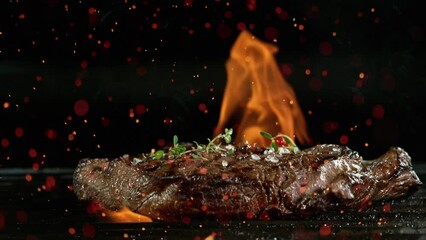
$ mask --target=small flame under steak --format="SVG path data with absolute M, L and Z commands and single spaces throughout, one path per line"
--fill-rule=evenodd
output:
M 412 167 L 410 156 L 402 148 L 394 147 L 375 160 L 365 160 L 356 152 L 343 145 L 322 144 L 294 153 L 270 151 L 271 149 L 246 146 L 238 147 L 232 155 L 205 152 L 200 157 L 185 155 L 171 159 L 139 159 L 135 162 L 132 157 L 127 156 L 116 159 L 81 159 L 74 173 L 74 191 L 80 200 L 97 200 L 109 209 L 119 209 L 124 207 L 153 219 L 168 221 L 181 221 L 185 219 L 247 219 L 294 216 L 340 208 L 364 208 L 368 202 L 405 196 L 413 188 L 422 184 Z

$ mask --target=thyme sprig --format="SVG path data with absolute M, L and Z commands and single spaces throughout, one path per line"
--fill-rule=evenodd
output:
M 207 153 L 211 153 L 215 152 L 219 153 L 234 154 L 234 149 L 227 147 L 222 147 L 223 140 L 226 144 L 230 144 L 232 140 L 233 129 L 225 128 L 224 133 L 221 133 L 215 136 L 213 139 L 207 138 L 208 142 L 207 144 L 199 144 L 194 141 L 196 147 L 189 149 L 184 145 L 179 143 L 179 139 L 175 134 L 173 137 L 173 145 L 169 148 L 167 153 L 163 150 L 154 150 L 150 153 L 149 158 L 154 160 L 158 160 L 166 158 L 172 159 L 176 158 L 181 157 L 186 154 L 188 154 L 195 158 L 201 158 L 207 160 L 209 160 L 201 155 L 203 152 Z
M 271 146 L 270 146 L 274 151 L 278 151 L 280 147 L 281 148 L 285 148 L 294 152 L 298 152 L 299 150 L 298 146 L 296 144 L 293 140 L 292 138 L 287 135 L 283 134 L 279 134 L 275 136 L 267 132 L 263 132 L 263 131 L 259 133 L 264 137 L 270 140 L 271 140 Z

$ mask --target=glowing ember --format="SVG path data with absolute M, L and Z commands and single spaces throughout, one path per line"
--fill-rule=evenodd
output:
M 105 210 L 106 216 L 111 222 L 131 223 L 132 222 L 152 222 L 152 219 L 146 216 L 133 212 L 127 208 L 125 207 L 117 211 L 113 211 Z
M 237 130 L 236 142 L 242 142 L 246 141 L 251 144 L 256 143 L 262 145 L 269 145 L 269 140 L 262 137 L 259 133 L 265 131 L 274 134 L 282 133 L 291 136 L 296 139 L 302 144 L 310 144 L 310 138 L 307 132 L 306 122 L 297 101 L 294 91 L 288 82 L 284 79 L 274 58 L 274 54 L 278 51 L 277 47 L 271 44 L 261 41 L 244 29 L 238 37 L 231 50 L 230 57 L 226 63 L 227 77 L 227 85 L 225 89 L 219 120 L 215 130 L 214 135 L 222 132 L 230 120 L 240 113 Z

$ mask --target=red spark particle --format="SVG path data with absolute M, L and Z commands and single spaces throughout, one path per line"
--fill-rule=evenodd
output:
M 88 238 L 94 238 L 96 234 L 96 230 L 94 226 L 92 224 L 86 223 L 83 227 L 82 229 L 83 233 L 84 236 Z
M 36 162 L 32 164 L 32 166 L 33 170 L 38 171 L 40 167 L 38 163 L 37 164 Z
M 141 66 L 142 67 L 138 67 L 137 70 L 137 72 L 139 76 L 144 76 L 147 72 L 146 68 Z
M 17 17 L 20 19 L 25 19 L 26 15 L 23 13 L 22 13 Z
M 378 104 L 373 107 L 372 112 L 373 118 L 378 119 L 382 119 L 384 116 L 385 111 L 383 106 L 379 104 Z
M 204 26 L 206 29 L 210 29 L 211 27 L 211 23 L 210 22 L 206 22 L 204 25 Z
M 166 141 L 163 139 L 158 139 L 157 142 L 158 146 L 163 147 L 165 145 Z
M 182 217 L 182 222 L 185 224 L 189 224 L 191 222 L 191 218 L 187 216 L 183 216 L 185 217 Z
M 237 29 L 241 31 L 246 29 L 246 24 L 244 22 L 240 22 L 238 23 L 237 24 Z
M 321 75 L 323 77 L 327 77 L 328 75 L 328 71 L 326 70 L 322 70 Z
M 166 124 L 170 124 L 174 121 L 170 118 L 166 118 L 162 121 Z
M 288 19 L 289 17 L 289 16 L 287 12 L 288 11 L 281 10 L 281 7 L 279 13 L 278 13 L 277 9 L 276 12 L 277 13 L 280 20 L 284 21 Z
M 256 0 L 247 0 L 246 2 L 246 6 L 248 11 L 255 11 L 257 6 L 256 5 Z
M 30 148 L 28 152 L 28 153 L 31 158 L 35 158 L 37 156 L 37 152 L 36 149 L 32 148 Z
M 329 225 L 325 224 L 321 226 L 319 232 L 320 230 L 320 236 L 325 237 L 330 235 L 332 231 L 332 227 Z
M 28 216 L 26 212 L 21 210 L 18 210 L 16 213 L 16 217 L 19 222 L 23 223 L 27 221 L 28 220 Z
M 45 182 L 47 192 L 48 191 L 56 187 L 56 180 L 54 176 L 47 176 Z
M 270 27 L 272 26 L 268 27 L 264 30 L 264 32 L 265 38 L 271 41 L 275 39 L 277 39 L 278 35 L 278 30 L 274 27 Z
M 184 6 L 187 7 L 192 7 L 193 5 L 193 0 L 184 0 Z
M 57 137 L 57 131 L 53 129 L 47 129 L 45 132 L 46 137 L 51 140 L 55 140 Z
M 74 235 L 76 232 L 75 228 L 71 227 L 68 228 L 68 232 L 70 235 Z
M 347 135 L 344 134 L 340 136 L 340 142 L 342 145 L 346 145 L 348 143 L 349 139 Z
M 158 24 L 156 23 L 152 23 L 151 28 L 155 30 L 156 29 L 158 28 Z
M 205 103 L 201 103 L 198 105 L 198 109 L 203 112 L 205 112 L 207 109 L 207 107 Z
M 9 140 L 6 138 L 2 138 L 1 140 L 1 144 L 3 148 L 7 148 L 9 145 Z
M 23 136 L 24 132 L 23 128 L 21 127 L 17 127 L 15 130 L 15 136 L 19 138 L 21 138 Z
M 222 24 L 219 25 L 216 31 L 217 34 L 220 39 L 225 39 L 229 38 L 232 34 L 232 32 L 231 28 L 227 25 L 222 23 Z
M 249 219 L 253 219 L 255 215 L 253 212 L 249 212 L 247 213 L 246 214 L 246 218 Z
M 108 40 L 107 40 L 103 42 L 103 46 L 105 49 L 109 49 L 111 46 L 111 42 Z
M 36 81 L 40 82 L 41 80 L 42 82 L 43 78 L 41 75 L 37 75 L 35 79 L 36 79 Z
M 88 13 L 91 15 L 96 13 L 96 8 L 92 7 L 91 6 L 88 10 Z
M 25 177 L 25 179 L 27 182 L 31 182 L 32 180 L 32 175 L 30 174 L 26 174 Z
M 338 123 L 334 121 L 326 121 L 323 125 L 323 127 L 322 128 L 324 133 L 329 134 L 330 134 L 338 128 Z
M 227 19 L 231 19 L 233 15 L 231 11 L 226 11 L 224 15 L 225 18 Z
M 142 115 L 146 112 L 146 108 L 145 105 L 141 104 L 138 104 L 137 106 L 136 104 L 135 111 L 138 115 Z
M 87 205 L 87 209 L 86 210 L 88 214 L 95 214 L 99 212 L 103 209 L 100 203 L 96 201 L 92 201 Z
M 373 122 L 371 118 L 368 118 L 368 120 L 367 118 L 365 122 L 366 126 L 371 126 Z
M 89 110 L 89 104 L 87 100 L 81 99 L 79 100 L 77 100 L 74 105 L 74 111 L 77 116 L 83 116 L 87 114 Z
M 281 73 L 282 71 L 283 75 L 288 76 L 292 75 L 293 71 L 292 66 L 289 64 L 282 64 L 281 67 Z
M 383 205 L 383 212 L 388 213 L 391 211 L 391 204 L 389 203 L 387 203 Z
M 331 43 L 326 41 L 324 41 L 320 43 L 319 47 L 319 51 L 321 55 L 326 56 L 330 56 L 333 52 L 333 47 Z
M 82 85 L 82 80 L 78 78 L 78 79 L 75 80 L 74 83 L 76 87 L 81 87 Z
M 205 205 L 202 205 L 201 208 L 202 211 L 206 212 L 208 209 L 209 208 Z
M 110 122 L 109 118 L 105 117 L 101 117 L 101 121 L 100 121 L 102 126 L 104 127 L 108 127 L 110 123 Z
M 87 69 L 88 65 L 88 61 L 87 60 L 83 60 L 80 64 L 80 67 L 83 69 Z

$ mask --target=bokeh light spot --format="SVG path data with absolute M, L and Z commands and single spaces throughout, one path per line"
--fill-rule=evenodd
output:
M 330 42 L 324 41 L 325 42 L 321 42 L 319 46 L 319 50 L 320 54 L 324 56 L 328 56 L 332 55 L 333 51 L 333 47 L 331 43 Z
M 74 105 L 74 111 L 77 116 L 83 116 L 87 114 L 89 110 L 89 105 L 88 101 L 84 99 L 79 99 L 81 100 L 77 100 Z
M 379 104 L 378 104 L 373 107 L 372 112 L 373 118 L 378 119 L 382 119 L 384 116 L 385 111 L 383 106 Z

